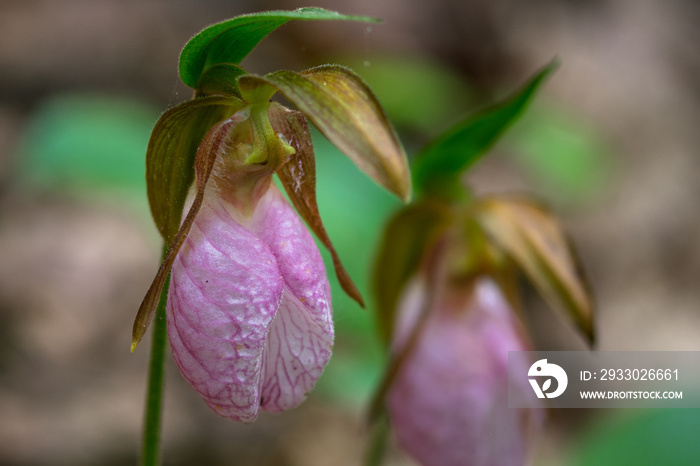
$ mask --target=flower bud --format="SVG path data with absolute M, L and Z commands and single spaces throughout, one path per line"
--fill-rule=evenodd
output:
M 416 279 L 408 285 L 402 299 L 394 344 L 397 351 L 408 350 L 388 393 L 387 404 L 393 427 L 403 448 L 425 466 L 514 466 L 526 464 L 528 436 L 539 424 L 540 410 L 508 408 L 508 351 L 525 351 L 526 346 L 513 311 L 496 283 L 489 278 L 479 277 L 466 286 L 450 284 L 439 290 L 412 346 L 406 349 L 408 335 L 416 325 L 426 294 L 424 283 Z M 520 390 L 530 390 L 525 380 Z

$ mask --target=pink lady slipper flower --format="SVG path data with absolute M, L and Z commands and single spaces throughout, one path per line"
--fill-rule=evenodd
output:
M 353 72 L 338 66 L 325 66 L 301 72 L 280 71 L 261 76 L 246 74 L 233 59 L 241 59 L 240 50 L 224 45 L 241 33 L 257 34 L 266 26 L 270 31 L 284 22 L 309 14 L 315 19 L 358 19 L 316 9 L 243 16 L 209 28 L 191 40 L 183 52 L 191 66 L 180 71 L 184 81 L 197 89 L 197 97 L 163 114 L 152 133 L 147 160 L 149 198 L 154 218 L 169 248 L 135 320 L 132 349 L 141 341 L 169 276 L 166 319 L 173 356 L 183 376 L 218 415 L 245 422 L 255 421 L 261 408 L 276 413 L 298 406 L 313 387 L 330 359 L 334 336 L 329 283 L 320 253 L 303 220 L 331 254 L 340 284 L 347 293 L 362 305 L 362 298 L 340 262 L 321 221 L 316 203 L 314 154 L 306 118 L 373 179 L 405 200 L 410 194 L 410 182 L 405 155 L 383 111 L 370 89 Z M 225 41 L 210 47 L 215 53 L 230 52 L 236 56 L 213 65 L 201 40 Z M 269 100 L 278 90 L 300 110 L 291 110 Z M 277 175 L 294 208 L 276 187 L 272 175 Z
M 270 175 L 257 178 L 254 186 L 242 188 L 234 167 L 236 152 L 247 148 L 246 143 L 222 141 L 222 149 L 235 147 L 233 155 L 225 152 L 218 157 L 204 193 L 202 204 L 189 232 L 173 264 L 167 304 L 168 333 L 175 360 L 183 375 L 213 410 L 222 416 L 248 422 L 255 420 L 261 407 L 267 411 L 278 412 L 292 408 L 302 402 L 321 374 L 330 357 L 333 340 L 330 288 L 321 256 L 313 239 L 294 210 L 272 182 Z M 227 124 L 218 131 L 228 132 Z
M 522 313 L 518 306 L 516 272 L 522 271 L 548 302 L 563 311 L 591 341 L 593 338 L 593 307 L 579 265 L 556 219 L 538 203 L 522 198 L 475 198 L 463 183 L 464 172 L 495 143 L 501 133 L 520 115 L 541 83 L 554 70 L 555 62 L 539 71 L 519 92 L 479 114 L 469 116 L 428 144 L 415 160 L 412 177 L 420 194 L 418 201 L 402 209 L 387 225 L 379 251 L 373 280 L 377 304 L 377 326 L 389 353 L 389 366 L 372 405 L 372 420 L 387 419 L 403 448 L 425 466 L 522 466 L 527 464 L 530 442 L 543 416 L 527 380 L 508 382 L 508 351 L 527 351 L 529 346 Z M 512 394 L 524 408 L 508 408 L 509 387 Z M 524 359 L 517 360 L 524 374 L 530 366 Z M 377 434 L 386 423 L 377 423 Z
M 591 328 L 591 306 L 574 257 L 554 219 L 536 203 L 518 199 L 478 199 L 451 204 L 428 200 L 407 207 L 393 219 L 386 230 L 376 270 L 375 283 L 381 311 L 387 309 L 378 324 L 389 334 L 391 361 L 386 377 L 375 400 L 374 415 L 386 413 L 402 447 L 424 466 L 521 466 L 527 464 L 532 438 L 542 424 L 542 411 L 527 380 L 510 381 L 511 396 L 516 395 L 519 401 L 533 400 L 529 407 L 509 408 L 508 352 L 531 350 L 515 297 L 514 267 L 520 268 L 550 301 L 565 309 L 581 323 L 581 328 L 587 331 Z M 391 261 L 398 256 L 406 256 L 398 271 Z M 523 374 L 530 366 L 521 358 Z M 420 252 L 406 257 L 407 248 Z

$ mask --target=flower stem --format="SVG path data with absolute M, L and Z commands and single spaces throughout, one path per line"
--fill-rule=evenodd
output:
M 152 339 L 149 369 L 148 385 L 145 408 L 141 458 L 140 466 L 156 466 L 160 464 L 160 446 L 162 411 L 164 368 L 165 353 L 167 336 L 166 313 L 166 305 L 170 279 L 168 274 L 153 321 Z

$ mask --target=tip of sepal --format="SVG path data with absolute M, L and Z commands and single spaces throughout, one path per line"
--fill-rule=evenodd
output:
M 587 344 L 589 348 L 594 349 L 597 343 L 597 337 L 595 329 L 592 320 L 587 322 L 579 325 L 579 327 L 583 334 L 586 340 L 586 344 Z
M 329 250 L 333 258 L 334 267 L 336 272 L 336 276 L 343 291 L 362 308 L 366 308 L 364 300 L 359 290 L 352 280 L 342 264 L 339 257 L 331 243 Z
M 359 292 L 358 292 L 356 296 L 350 295 L 351 298 L 356 301 L 359 306 L 363 309 L 366 309 L 366 305 L 363 298 Z
M 409 204 L 413 196 L 413 185 L 412 178 L 405 153 L 403 153 L 403 160 L 392 171 L 393 171 L 387 179 L 383 180 L 374 180 L 397 197 L 405 204 Z M 403 152 L 402 147 L 400 152 Z
M 273 105 L 270 109 L 270 120 L 282 141 L 288 141 L 290 152 L 291 161 L 281 166 L 277 174 L 294 207 L 323 245 L 327 248 L 331 255 L 338 282 L 349 297 L 365 309 L 365 304 L 361 294 L 345 269 L 323 225 L 318 208 L 316 196 L 316 173 L 315 158 L 311 137 L 305 116 L 301 112 L 288 110 L 278 105 Z
M 402 201 L 406 204 L 409 204 L 412 198 L 413 194 L 412 190 L 412 186 L 410 183 L 405 191 L 400 197 Z
M 132 341 L 130 349 L 130 352 L 133 353 L 137 347 L 139 343 L 139 341 Z

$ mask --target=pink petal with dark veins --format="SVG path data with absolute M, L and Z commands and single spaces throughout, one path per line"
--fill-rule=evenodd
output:
M 189 234 L 173 265 L 168 301 L 168 330 L 175 360 L 183 375 L 213 409 L 222 416 L 247 422 L 257 419 L 260 406 L 267 411 L 278 412 L 298 406 L 316 383 L 331 355 L 333 332 L 330 290 L 323 262 L 315 242 L 293 209 L 273 184 L 255 205 L 251 217 L 245 216 L 213 190 L 208 193 Z
M 400 442 L 407 451 L 426 466 L 519 466 L 525 464 L 529 436 L 538 423 L 540 413 L 536 410 L 508 408 L 507 357 L 509 351 L 526 350 L 525 345 L 518 333 L 512 311 L 495 283 L 486 279 L 478 279 L 470 299 L 462 302 L 467 307 L 455 308 L 454 301 L 439 299 L 437 308 L 432 310 L 413 349 L 400 369 L 388 394 L 387 403 L 393 425 Z M 411 307 L 410 303 L 402 302 L 403 306 Z M 525 382 L 522 390 L 530 389 Z M 409 289 L 404 296 L 412 296 Z
M 331 356 L 331 348 L 333 337 L 332 331 L 319 325 L 300 301 L 285 288 L 280 308 L 272 324 L 266 350 L 264 377 L 262 389 L 262 406 L 266 411 L 279 412 L 296 407 L 305 399 L 306 395 L 314 386 Z
M 263 397 L 263 408 L 269 411 L 278 412 L 295 407 L 304 400 L 307 393 L 312 389 L 330 358 L 334 335 L 333 331 L 330 288 L 321 256 L 313 239 L 295 212 L 274 184 L 261 200 L 253 220 L 253 228 L 275 256 L 285 284 L 281 305 L 271 327 L 268 342 L 262 391 Z
M 168 300 L 168 331 L 175 360 L 183 375 L 213 410 L 222 416 L 250 423 L 257 418 L 260 405 L 264 354 L 270 326 L 282 299 L 284 285 L 275 257 L 268 247 L 235 219 L 229 206 L 217 197 L 207 197 L 180 252 L 173 265 Z

